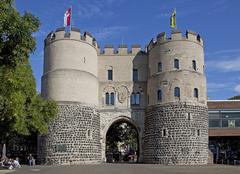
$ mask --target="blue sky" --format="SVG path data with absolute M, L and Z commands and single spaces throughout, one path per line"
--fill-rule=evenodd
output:
M 40 91 L 41 87 L 41 78 L 43 67 L 43 45 L 44 39 L 49 32 L 63 25 L 63 15 L 67 8 L 73 6 L 73 26 L 81 29 L 81 31 L 89 31 L 95 37 L 102 48 L 107 44 L 113 44 L 117 46 L 122 42 L 129 45 L 137 43 L 142 45 L 142 49 L 154 37 L 160 32 L 164 31 L 169 35 L 170 31 L 169 24 L 169 18 L 173 8 L 177 9 L 177 27 L 185 33 L 185 29 L 190 29 L 198 33 L 203 37 L 205 45 L 205 54 L 206 70 L 208 89 L 208 95 L 210 99 L 226 99 L 235 95 L 240 95 L 240 10 L 240 0 L 144 0 L 52 0 L 16 0 L 15 5 L 20 12 L 29 11 L 39 18 L 42 24 L 38 32 L 34 34 L 37 40 L 37 49 L 31 56 L 31 62 L 37 84 L 37 90 Z

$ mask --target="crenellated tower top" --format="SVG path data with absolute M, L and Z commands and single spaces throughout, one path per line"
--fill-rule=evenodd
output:
M 166 33 L 164 32 L 162 32 L 158 34 L 156 39 L 152 39 L 148 45 L 147 48 L 148 52 L 150 50 L 157 45 L 160 45 L 168 42 L 175 41 L 190 41 L 198 44 L 202 46 L 203 46 L 203 41 L 199 34 L 196 33 L 190 30 L 187 30 L 184 36 L 180 30 L 175 30 L 171 32 L 171 37 L 169 38 L 166 37 Z
M 139 44 L 135 44 L 131 45 L 131 46 L 129 49 L 128 45 L 124 44 L 120 44 L 117 48 L 113 48 L 115 47 L 111 44 L 106 44 L 103 49 L 99 54 L 102 55 L 107 55 L 105 56 L 112 55 L 129 55 L 133 54 L 131 55 L 140 54 L 146 54 L 146 52 L 141 49 L 141 45 Z
M 66 40 L 70 39 L 72 40 L 79 41 L 87 43 L 92 46 L 96 49 L 98 49 L 98 45 L 96 40 L 89 32 L 85 32 L 82 34 L 81 35 L 80 29 L 76 28 L 73 27 L 69 33 L 67 32 L 65 32 L 65 27 L 61 27 L 57 29 L 55 30 L 57 31 L 53 31 L 48 34 L 44 42 L 45 46 L 49 45 L 49 44 L 54 42 L 58 40 Z

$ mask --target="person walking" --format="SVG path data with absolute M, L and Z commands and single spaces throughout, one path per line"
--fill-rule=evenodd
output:
M 32 166 L 33 164 L 33 158 L 32 154 L 29 154 L 28 159 L 27 157 L 29 164 L 29 166 Z

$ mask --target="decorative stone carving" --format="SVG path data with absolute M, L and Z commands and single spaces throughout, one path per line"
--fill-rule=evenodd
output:
M 126 102 L 124 101 L 127 99 L 128 95 L 128 90 L 126 86 L 120 86 L 117 88 L 118 100 L 120 103 Z

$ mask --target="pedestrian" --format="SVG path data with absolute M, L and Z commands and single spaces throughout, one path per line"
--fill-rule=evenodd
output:
M 33 164 L 33 158 L 32 154 L 29 154 L 28 159 L 27 157 L 29 164 L 29 166 L 32 166 Z
M 19 162 L 19 158 L 17 156 L 15 160 L 13 160 L 13 167 L 16 168 L 21 168 L 21 166 Z

